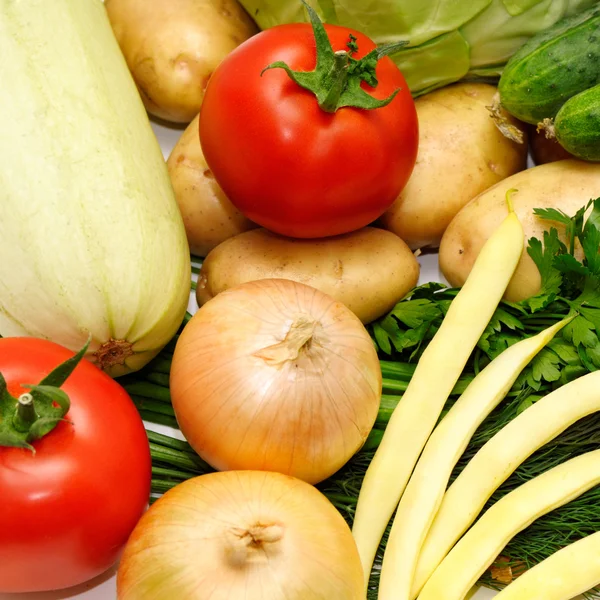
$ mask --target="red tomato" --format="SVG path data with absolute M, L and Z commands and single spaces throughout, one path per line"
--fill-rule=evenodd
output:
M 72 402 L 64 422 L 34 444 L 36 455 L 25 449 L 0 447 L 0 592 L 43 591 L 77 585 L 102 573 L 113 565 L 146 507 L 150 493 L 151 461 L 148 442 L 142 421 L 129 397 L 122 387 L 89 362 L 82 360 L 62 387 Z M 16 398 L 25 391 L 20 384 L 36 384 L 61 363 L 74 355 L 71 351 L 51 342 L 33 338 L 0 338 L 0 370 L 8 384 L 8 391 Z
M 300 238 L 323 237 L 356 230 L 374 221 L 393 203 L 408 180 L 416 160 L 418 133 L 416 109 L 404 77 L 389 57 L 382 58 L 376 68 L 377 86 L 373 89 L 363 82 L 362 88 L 377 99 L 385 99 L 397 89 L 401 90 L 389 105 L 372 110 L 344 107 L 331 114 L 319 108 L 315 95 L 294 83 L 283 69 L 270 69 L 261 76 L 261 71 L 272 62 L 284 61 L 294 70 L 309 71 L 316 67 L 316 49 L 313 31 L 310 24 L 288 24 L 265 30 L 246 41 L 223 60 L 210 79 L 200 113 L 200 139 L 205 158 L 217 181 L 233 204 L 251 220 L 277 233 Z M 346 50 L 350 34 L 356 36 L 359 50 L 353 57 L 359 59 L 374 48 L 375 44 L 363 34 L 345 27 L 325 25 L 333 50 Z

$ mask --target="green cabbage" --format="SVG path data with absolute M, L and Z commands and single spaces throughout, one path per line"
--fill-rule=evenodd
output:
M 463 79 L 499 77 L 506 61 L 531 36 L 566 16 L 600 3 L 596 0 L 307 0 L 324 21 L 349 27 L 362 31 L 379 44 L 408 39 L 409 45 L 392 57 L 402 71 L 413 94 L 417 96 L 439 87 Z M 239 0 L 262 30 L 284 23 L 307 21 L 307 16 L 300 0 Z

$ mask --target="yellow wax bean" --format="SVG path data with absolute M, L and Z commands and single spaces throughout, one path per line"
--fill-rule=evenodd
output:
M 579 540 L 561 549 L 527 571 L 498 594 L 494 600 L 568 600 L 595 587 L 600 585 L 600 531 Z
M 463 600 L 471 588 L 500 553 L 513 536 L 530 525 L 539 517 L 567 503 L 600 483 L 600 450 L 595 450 L 567 461 L 524 483 L 491 506 L 458 542 L 433 573 L 418 596 L 418 600 Z
M 488 441 L 469 462 L 446 492 L 421 550 L 414 578 L 412 597 L 416 597 L 423 586 L 456 542 L 475 520 L 494 491 L 533 453 L 581 418 L 600 410 L 600 371 L 595 371 L 568 383 L 542 398 L 510 422 Z
M 511 209 L 509 214 L 483 247 L 464 286 L 453 300 L 440 327 L 419 360 L 415 372 L 401 401 L 393 413 L 380 445 L 368 469 L 359 495 L 353 529 L 365 575 L 365 589 L 380 540 L 405 488 L 416 463 L 438 419 L 445 402 L 463 370 L 466 363 L 501 299 L 520 259 L 524 243 L 523 229 L 515 213 Z
M 523 340 L 509 347 L 478 374 L 434 431 L 427 443 L 399 503 L 385 551 L 379 587 L 379 600 L 409 600 L 419 552 L 444 495 L 453 469 L 477 428 L 506 395 L 523 369 L 531 360 L 554 336 L 565 325 L 570 321 L 572 317 L 562 321 L 534 336 Z

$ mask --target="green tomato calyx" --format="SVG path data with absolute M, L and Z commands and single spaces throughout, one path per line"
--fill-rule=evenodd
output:
M 32 443 L 51 432 L 64 418 L 70 407 L 70 401 L 68 396 L 61 387 L 82 359 L 88 349 L 90 338 L 83 348 L 75 355 L 58 366 L 37 385 L 23 384 L 22 387 L 29 390 L 16 398 L 9 393 L 7 383 L 4 377 L 0 372 L 0 446 L 23 448 L 35 453 Z
M 334 51 L 323 24 L 315 10 L 302 0 L 309 15 L 315 37 L 317 58 L 316 68 L 312 71 L 294 71 L 284 61 L 277 61 L 264 68 L 261 74 L 270 69 L 279 68 L 284 69 L 290 78 L 300 86 L 314 93 L 321 110 L 332 113 L 343 107 L 351 107 L 370 110 L 387 106 L 401 89 L 396 89 L 388 98 L 378 100 L 361 88 L 362 80 L 374 89 L 378 84 L 375 68 L 380 59 L 399 50 L 409 42 L 405 41 L 381 46 L 373 50 L 361 59 L 354 59 L 351 55 L 358 51 L 357 38 L 350 33 L 346 50 Z

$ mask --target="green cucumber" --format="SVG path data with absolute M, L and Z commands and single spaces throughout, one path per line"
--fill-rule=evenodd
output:
M 600 1 L 592 8 L 562 20 L 536 35 L 523 45 L 509 60 L 503 72 L 498 85 L 501 105 L 510 113 L 519 119 L 528 123 L 536 124 L 546 118 L 553 118 L 565 102 L 574 95 L 600 83 Z
M 567 101 L 558 112 L 551 127 L 557 140 L 565 150 L 577 157 L 589 161 L 600 161 L 600 84 L 576 95 Z

